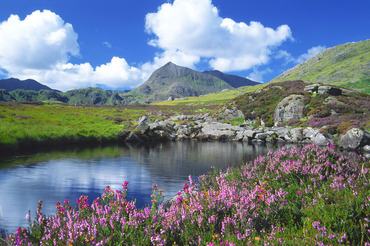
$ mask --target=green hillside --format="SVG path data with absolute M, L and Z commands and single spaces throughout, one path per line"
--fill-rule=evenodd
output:
M 369 88 L 370 68 L 370 40 L 363 41 L 343 44 L 325 50 L 315 56 L 287 71 L 272 80 L 271 82 L 277 82 L 293 80 L 302 80 L 307 82 L 316 83 L 320 82 L 326 84 L 340 85 L 344 87 L 351 88 L 365 92 L 366 88 L 365 87 Z M 362 82 L 367 81 L 367 84 Z

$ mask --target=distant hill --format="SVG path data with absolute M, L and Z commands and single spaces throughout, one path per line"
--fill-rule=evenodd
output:
M 234 75 L 231 75 L 223 73 L 217 70 L 213 70 L 211 71 L 204 71 L 203 73 L 209 74 L 215 76 L 231 85 L 232 87 L 237 88 L 244 86 L 251 86 L 258 85 L 261 83 L 257 82 L 256 82 L 246 78 Z
M 224 90 L 232 90 L 239 87 L 259 84 L 259 83 L 237 76 L 224 74 L 219 71 L 210 71 L 200 72 L 184 67 L 178 66 L 170 62 L 156 70 L 144 84 L 132 91 L 111 91 L 98 88 L 88 88 L 71 90 L 63 93 L 52 89 L 33 80 L 28 80 L 22 81 L 13 78 L 0 80 L 0 89 L 5 89 L 0 94 L 0 100 L 5 101 L 43 101 L 47 100 L 58 101 L 73 104 L 115 105 L 132 104 L 144 104 L 178 98 L 182 98 L 192 96 L 194 97 L 207 94 L 220 92 Z
M 273 79 L 271 82 L 278 82 L 292 80 L 301 80 L 313 83 L 319 83 L 338 85 L 345 87 L 364 91 L 364 85 L 369 87 L 370 71 L 370 40 L 348 43 L 329 48 L 321 52 L 315 56 L 287 71 Z
M 211 93 L 217 93 L 226 90 L 231 90 L 243 86 L 257 85 L 258 83 L 239 76 L 225 74 L 219 71 L 211 71 L 199 72 L 185 67 L 179 66 L 171 62 L 170 62 L 153 72 L 149 79 L 143 84 L 131 92 L 124 95 L 125 100 L 129 103 L 148 103 L 164 101 L 170 98 L 175 99 L 175 98 L 194 97 Z
M 170 62 L 153 72 L 149 79 L 145 83 L 133 90 L 130 94 L 143 99 L 139 100 L 143 103 L 148 103 L 162 101 L 166 100 L 171 97 L 174 98 L 179 98 L 191 96 L 197 96 L 221 91 L 225 89 L 235 89 L 230 84 L 212 75 L 206 73 L 202 73 L 185 67 L 178 66 Z
M 21 80 L 14 78 L 7 78 L 9 79 L 4 79 L 0 80 L 0 89 L 4 89 L 8 91 L 8 92 L 19 89 L 30 90 L 38 91 L 43 90 L 54 90 L 47 86 L 40 83 L 34 80 L 30 79 L 25 80 Z

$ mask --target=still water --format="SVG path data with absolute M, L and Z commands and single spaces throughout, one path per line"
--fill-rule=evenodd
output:
M 55 202 L 63 203 L 64 199 L 70 200 L 72 206 L 76 206 L 76 199 L 83 195 L 88 195 L 90 203 L 102 194 L 106 185 L 110 185 L 113 190 L 120 189 L 123 182 L 128 180 L 128 200 L 136 199 L 138 208 L 150 204 L 151 189 L 153 184 L 157 184 L 159 188 L 163 189 L 167 199 L 176 194 L 182 187 L 184 182 L 188 182 L 188 176 L 191 175 L 195 181 L 199 175 L 204 174 L 211 170 L 211 166 L 225 170 L 228 166 L 239 166 L 248 161 L 253 160 L 256 156 L 265 154 L 278 148 L 264 145 L 251 145 L 235 142 L 213 142 L 209 143 L 187 142 L 172 142 L 141 146 L 112 146 L 41 152 L 0 159 L 0 230 L 4 231 L 4 223 L 7 233 L 14 233 L 18 226 L 28 226 L 25 216 L 29 209 L 33 218 L 39 200 L 43 200 L 43 212 L 48 215 L 55 214 Z M 4 222 L 1 217 L 1 209 L 4 215 Z

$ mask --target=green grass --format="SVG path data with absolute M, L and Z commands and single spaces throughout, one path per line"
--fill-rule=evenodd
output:
M 198 97 L 187 97 L 180 99 L 179 99 L 172 101 L 165 101 L 151 104 L 154 105 L 191 105 L 196 106 L 217 105 L 221 105 L 231 100 L 240 95 L 244 94 L 248 92 L 253 92 L 261 89 L 266 86 L 268 85 L 266 84 L 260 84 L 262 85 L 251 86 L 247 86 L 234 90 L 229 90 L 217 93 L 213 93 L 205 95 L 202 95 Z
M 370 77 L 364 77 L 359 81 L 352 83 L 342 84 L 343 87 L 356 90 L 360 92 L 367 93 L 365 94 L 370 94 Z
M 177 113 L 186 114 L 195 114 L 199 109 L 199 107 L 180 106 L 151 106 L 147 105 L 125 106 L 75 106 L 58 103 L 42 103 L 32 104 L 0 102 L 0 152 L 7 152 L 19 149 L 42 145 L 53 146 L 82 143 L 95 144 L 109 142 L 119 142 L 123 130 L 131 130 L 141 116 L 147 114 L 154 119 L 166 117 Z

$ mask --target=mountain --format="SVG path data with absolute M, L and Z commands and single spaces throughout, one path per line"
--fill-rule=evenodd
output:
M 109 91 L 98 88 L 93 88 L 77 89 L 64 92 L 55 91 L 33 80 L 29 80 L 21 81 L 15 78 L 0 80 L 0 88 L 7 90 L 1 93 L 0 100 L 9 101 L 43 101 L 47 100 L 58 101 L 73 104 L 119 105 L 126 104 L 143 104 L 168 100 L 170 98 L 180 98 L 192 96 L 198 96 L 207 94 L 220 92 L 226 89 L 231 90 L 243 86 L 255 85 L 259 83 L 237 76 L 224 74 L 219 71 L 210 71 L 200 72 L 184 67 L 178 66 L 170 62 L 156 70 L 144 84 L 132 91 Z
M 8 91 L 8 92 L 19 89 L 30 90 L 38 91 L 43 90 L 53 90 L 47 86 L 40 83 L 36 81 L 31 79 L 23 80 L 24 81 L 14 78 L 10 78 L 8 79 L 4 79 L 0 80 L 0 89 L 4 89 Z
M 346 87 L 351 87 L 355 89 L 364 89 L 362 85 L 367 84 L 369 87 L 370 71 L 370 40 L 363 41 L 343 44 L 330 48 L 326 49 L 315 56 L 298 65 L 293 68 L 286 71 L 272 80 L 271 82 L 278 82 L 292 80 L 301 80 L 313 83 L 319 83 L 339 85 Z
M 68 103 L 71 104 L 83 104 L 104 105 L 119 105 L 123 104 L 123 99 L 121 94 L 125 94 L 125 91 L 108 91 L 98 88 L 93 88 L 89 87 L 89 88 L 70 90 L 64 93 L 63 93 L 68 99 Z
M 143 84 L 125 96 L 134 96 L 138 99 L 137 103 L 149 103 L 167 100 L 169 98 L 179 98 L 193 96 L 198 96 L 206 94 L 219 92 L 226 89 L 236 89 L 231 84 L 220 78 L 209 73 L 203 73 L 184 67 L 176 65 L 170 62 L 153 72 L 149 79 Z
M 215 76 L 231 85 L 232 87 L 237 88 L 244 86 L 252 86 L 260 84 L 259 82 L 256 82 L 246 78 L 234 75 L 231 75 L 223 73 L 217 70 L 214 70 L 210 71 L 204 71 L 203 73 L 209 74 Z

